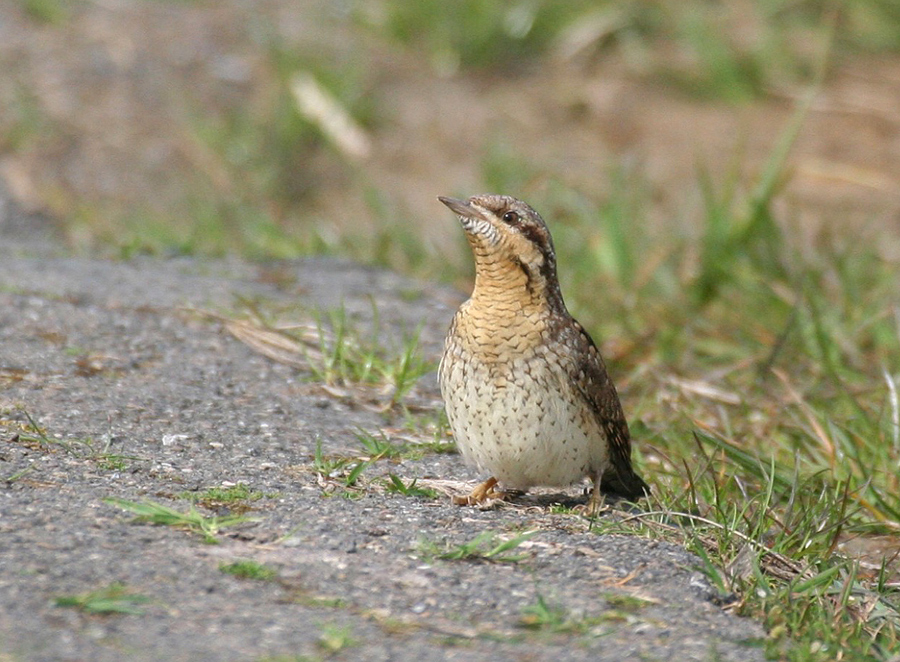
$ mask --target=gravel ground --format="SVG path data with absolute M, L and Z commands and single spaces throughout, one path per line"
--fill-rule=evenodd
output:
M 325 659 L 408 660 L 762 660 L 760 624 L 728 614 L 699 570 L 700 560 L 673 544 L 591 533 L 584 518 L 550 510 L 551 497 L 523 499 L 516 507 L 485 511 L 452 506 L 445 495 L 429 498 L 392 493 L 382 487 L 388 473 L 440 487 L 440 479 L 477 480 L 456 454 L 410 454 L 372 464 L 354 490 L 319 475 L 312 464 L 317 442 L 326 456 L 361 454 L 357 433 L 399 424 L 352 399 L 331 396 L 301 371 L 269 360 L 226 333 L 221 322 L 190 309 L 233 311 L 238 297 L 332 309 L 343 303 L 350 317 L 365 325 L 374 308 L 393 335 L 422 325 L 423 347 L 434 358 L 459 294 L 342 261 L 314 259 L 275 265 L 189 259 L 112 261 L 66 256 L 40 222 L 0 203 L 0 660 L 129 660 L 206 661 Z M 188 531 L 138 522 L 104 498 L 147 499 L 186 511 L 190 502 L 179 495 L 242 483 L 262 495 L 244 502 L 253 520 L 222 530 L 215 545 Z M 149 599 L 136 614 L 96 614 L 56 605 L 56 599 L 103 589 L 116 582 Z M 435 555 L 489 533 L 505 539 L 526 531 L 535 532 L 504 559 L 442 560 Z M 269 580 L 242 579 L 220 571 L 220 564 L 249 559 L 275 569 Z M 523 613 L 545 604 L 544 628 L 523 628 Z M 436 404 L 433 377 L 425 377 L 416 398 L 427 407 Z M 25 433 L 26 412 L 46 431 L 47 441 Z M 208 504 L 204 514 L 228 515 L 227 505 Z

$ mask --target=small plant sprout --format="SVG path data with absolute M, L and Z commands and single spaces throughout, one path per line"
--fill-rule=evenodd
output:
M 273 581 L 277 576 L 277 572 L 272 568 L 252 560 L 242 560 L 229 563 L 224 563 L 219 565 L 219 570 L 224 573 L 232 575 L 239 578 L 263 581 Z
M 21 431 L 15 435 L 16 442 L 42 448 L 46 451 L 52 451 L 58 449 L 73 457 L 89 460 L 95 463 L 98 468 L 105 471 L 120 471 L 126 468 L 132 461 L 142 461 L 146 458 L 110 452 L 114 437 L 110 434 L 102 445 L 91 437 L 63 439 L 49 436 L 26 409 L 20 409 L 27 420 L 27 424 L 21 425 Z
M 353 636 L 351 627 L 347 625 L 327 624 L 322 627 L 322 632 L 319 638 L 319 645 L 327 654 L 332 655 L 337 653 L 350 647 L 356 646 L 357 642 Z
M 523 608 L 519 622 L 522 627 L 535 630 L 548 629 L 555 632 L 558 632 L 563 630 L 567 621 L 568 614 L 566 609 L 558 605 L 553 605 L 547 602 L 543 595 L 538 594 L 536 603 Z
M 241 514 L 253 509 L 251 503 L 270 495 L 265 495 L 260 491 L 251 489 L 243 483 L 239 483 L 225 487 L 214 487 L 198 492 L 182 492 L 178 496 L 191 502 L 213 510 L 227 507 L 228 513 Z
M 56 606 L 76 608 L 86 613 L 95 614 L 124 614 L 139 615 L 144 612 L 137 606 L 149 602 L 150 598 L 140 594 L 129 591 L 123 584 L 114 583 L 104 588 L 77 595 L 56 597 L 55 602 Z
M 404 450 L 403 446 L 393 444 L 384 432 L 379 431 L 377 434 L 373 434 L 359 428 L 355 435 L 367 453 L 370 461 L 375 461 L 384 458 L 390 458 L 399 456 Z
M 599 615 L 591 616 L 581 615 L 570 610 L 559 604 L 551 603 L 543 595 L 538 594 L 536 603 L 523 608 L 519 620 L 519 625 L 527 629 L 555 633 L 582 635 L 587 634 L 597 636 L 604 633 L 601 625 L 612 620 L 622 620 L 617 613 L 608 611 Z
M 384 485 L 388 491 L 411 497 L 419 497 L 429 499 L 436 499 L 439 493 L 434 489 L 418 486 L 416 477 L 406 484 L 403 479 L 394 474 L 390 474 Z
M 313 469 L 325 479 L 335 478 L 342 473 L 343 468 L 348 464 L 352 462 L 352 458 L 340 457 L 326 456 L 323 450 L 321 439 L 318 438 L 313 458 Z
M 106 503 L 121 508 L 136 515 L 135 521 L 183 529 L 200 535 L 205 543 L 212 544 L 218 543 L 216 536 L 220 530 L 251 520 L 247 517 L 234 515 L 221 517 L 211 516 L 205 516 L 192 507 L 186 512 L 182 512 L 161 504 L 150 501 L 136 502 L 114 497 L 109 497 L 102 500 Z
M 505 539 L 494 532 L 485 531 L 468 542 L 456 545 L 448 543 L 438 544 L 432 541 L 420 541 L 420 549 L 426 557 L 448 560 L 486 561 L 496 563 L 517 563 L 528 558 L 528 554 L 511 554 L 510 552 L 535 535 L 535 531 L 526 532 Z

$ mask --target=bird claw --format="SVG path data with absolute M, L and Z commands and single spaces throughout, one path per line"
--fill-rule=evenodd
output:
M 575 511 L 581 513 L 585 518 L 592 519 L 610 510 L 610 507 L 605 503 L 603 499 L 596 501 L 594 499 L 590 499 L 586 504 L 581 504 L 574 507 Z
M 493 502 L 500 500 L 504 500 L 508 497 L 507 493 L 500 490 L 494 489 L 498 483 L 497 478 L 491 477 L 488 480 L 474 488 L 470 494 L 463 496 L 456 496 L 452 497 L 452 502 L 456 505 L 479 506 L 489 506 Z

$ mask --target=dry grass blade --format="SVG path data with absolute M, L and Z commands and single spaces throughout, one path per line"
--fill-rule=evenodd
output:
M 797 390 L 792 385 L 786 373 L 782 370 L 773 368 L 772 373 L 781 381 L 788 393 L 791 399 L 801 410 L 814 433 L 814 437 L 820 441 L 822 447 L 833 467 L 835 460 L 835 444 L 815 416 L 812 409 Z
M 432 489 L 448 497 L 454 497 L 470 493 L 474 487 L 478 484 L 477 481 L 462 481 L 443 479 L 417 478 L 417 484 L 422 487 Z
M 371 152 L 370 138 L 342 104 L 321 85 L 311 73 L 302 71 L 296 73 L 290 81 L 290 90 L 295 100 L 298 111 L 318 126 L 323 133 L 327 136 L 344 155 L 354 160 L 365 160 Z
M 813 573 L 807 568 L 785 555 L 771 550 L 761 545 L 746 542 L 732 561 L 725 569 L 726 573 L 732 580 L 737 579 L 748 580 L 752 577 L 754 568 L 754 553 L 763 550 L 758 559 L 760 570 L 766 575 L 785 582 L 797 579 L 809 580 L 813 578 Z M 714 551 L 716 547 L 713 542 L 700 538 L 709 551 Z
M 734 529 L 727 531 L 732 535 L 742 540 L 744 544 L 738 554 L 727 569 L 732 578 L 745 574 L 744 569 L 754 551 L 759 553 L 760 569 L 768 575 L 783 580 L 798 578 L 807 580 L 813 578 L 813 574 L 808 568 L 784 555 L 770 549 L 765 545 Z M 657 510 L 636 514 L 623 518 L 622 523 L 639 520 L 648 525 L 674 533 L 684 533 L 684 528 L 657 521 L 651 518 L 659 516 L 688 519 L 723 531 L 727 528 L 720 523 L 704 517 L 682 512 Z M 719 547 L 711 536 L 698 535 L 698 539 L 708 551 L 713 552 Z
M 375 331 L 371 339 L 362 339 L 342 308 L 325 314 L 311 313 L 316 321 L 278 322 L 278 317 L 286 315 L 284 310 L 264 311 L 255 302 L 244 302 L 248 310 L 247 318 L 232 318 L 205 312 L 200 314 L 219 320 L 230 334 L 254 350 L 275 361 L 309 373 L 311 379 L 332 397 L 350 400 L 379 412 L 389 411 L 411 395 L 418 380 L 434 367 L 420 356 L 417 334 L 405 337 L 402 347 L 391 349 L 378 343 L 378 310 L 373 310 Z M 297 317 L 296 311 L 291 311 L 291 318 Z
M 671 376 L 666 381 L 688 394 L 690 394 L 726 404 L 737 405 L 741 403 L 741 398 L 739 394 L 717 387 L 706 381 L 685 379 Z
M 243 320 L 225 320 L 225 329 L 236 338 L 261 354 L 277 362 L 300 369 L 304 369 L 309 366 L 308 354 L 317 350 L 300 342 L 278 330 L 264 327 L 255 322 Z

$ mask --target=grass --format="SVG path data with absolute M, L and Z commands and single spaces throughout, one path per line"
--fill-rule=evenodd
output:
M 490 0 L 471 0 L 454 5 L 452 11 L 436 0 L 427 0 L 413 4 L 389 0 L 375 19 L 361 11 L 359 21 L 389 41 L 428 56 L 431 66 L 440 76 L 470 71 L 515 72 L 548 58 L 579 59 L 619 58 L 637 75 L 653 77 L 694 96 L 738 102 L 761 96 L 774 89 L 812 81 L 817 65 L 816 46 L 830 39 L 835 25 L 841 26 L 835 38 L 839 57 L 852 53 L 900 49 L 897 5 L 889 0 L 836 4 L 822 0 L 800 3 L 778 0 L 757 3 L 743 2 L 715 5 L 699 0 L 676 3 L 640 0 L 627 0 L 603 4 L 580 2 L 506 3 Z
M 547 50 L 566 25 L 587 11 L 592 3 L 582 0 L 575 2 L 507 3 L 491 0 L 466 0 L 450 6 L 431 0 L 415 3 L 405 3 L 400 0 L 385 2 L 383 15 L 374 22 L 363 12 L 359 18 L 377 32 L 400 44 L 426 51 L 435 70 L 446 76 L 461 69 L 502 69 L 520 68 L 524 62 L 535 59 Z
M 273 581 L 277 576 L 277 570 L 252 560 L 242 560 L 229 563 L 223 563 L 219 565 L 219 570 L 224 573 L 229 574 L 242 579 L 248 579 L 260 581 Z
M 350 457 L 325 455 L 323 449 L 321 440 L 317 440 L 316 448 L 314 453 L 313 462 L 313 469 L 325 479 L 338 477 L 347 465 L 354 463 L 354 458 Z
M 312 466 L 313 470 L 319 477 L 323 495 L 329 496 L 336 493 L 348 499 L 360 499 L 366 494 L 366 487 L 361 479 L 363 472 L 375 462 L 377 458 L 362 458 L 350 455 L 326 455 L 323 450 L 321 440 L 317 440 Z
M 257 490 L 253 490 L 243 483 L 240 482 L 235 485 L 224 487 L 214 487 L 203 491 L 195 495 L 196 499 L 201 502 L 206 502 L 218 504 L 230 504 L 247 500 L 254 501 L 263 498 L 263 493 Z
M 405 446 L 394 444 L 383 431 L 373 433 L 360 429 L 354 434 L 369 457 L 369 461 L 375 461 L 384 458 L 395 458 L 401 456 L 405 450 Z
M 136 502 L 114 497 L 103 498 L 104 503 L 121 508 L 136 515 L 135 521 L 151 523 L 155 525 L 170 526 L 188 531 L 200 535 L 204 542 L 208 544 L 215 544 L 219 542 L 215 536 L 223 529 L 251 520 L 246 517 L 238 515 L 232 515 L 220 517 L 204 515 L 192 507 L 185 513 L 164 505 L 147 500 L 140 502 Z
M 320 318 L 316 319 L 319 341 L 319 359 L 310 361 L 313 377 L 316 381 L 331 385 L 363 384 L 368 383 L 380 386 L 388 392 L 390 405 L 399 403 L 421 376 L 432 370 L 434 366 L 421 358 L 418 348 L 418 333 L 406 336 L 400 350 L 388 356 L 379 340 L 379 319 L 373 304 L 375 322 L 370 340 L 363 340 L 350 324 L 343 308 L 329 313 L 327 323 Z
M 372 433 L 359 429 L 355 434 L 361 446 L 362 454 L 325 454 L 321 440 L 317 441 L 313 457 L 312 468 L 326 485 L 325 492 L 330 493 L 337 487 L 343 487 L 341 494 L 350 498 L 357 498 L 363 495 L 365 486 L 360 479 L 364 471 L 380 460 L 396 460 L 400 458 L 419 458 L 431 448 L 431 444 L 406 445 L 393 443 L 384 432 Z M 418 487 L 416 478 L 406 483 L 392 472 L 383 482 L 386 491 L 409 497 L 436 498 L 438 494 L 434 489 Z
M 267 495 L 260 491 L 252 489 L 240 481 L 239 483 L 226 487 L 214 487 L 198 492 L 183 492 L 178 495 L 179 497 L 213 510 L 224 507 L 236 514 L 241 514 L 252 509 L 251 503 L 266 497 L 271 498 L 276 495 Z
M 114 583 L 106 587 L 82 594 L 62 596 L 57 597 L 54 602 L 56 606 L 74 608 L 89 614 L 122 614 L 139 615 L 144 612 L 138 606 L 150 602 L 149 597 L 129 591 L 123 584 Z
M 429 499 L 437 499 L 439 494 L 435 489 L 420 487 L 417 484 L 417 479 L 412 479 L 409 483 L 405 483 L 402 479 L 394 474 L 390 474 L 385 484 L 386 489 L 390 492 L 409 497 L 417 497 Z
M 599 338 L 629 338 L 615 352 L 611 371 L 625 387 L 626 403 L 643 458 L 641 469 L 655 487 L 648 512 L 614 525 L 601 521 L 597 532 L 625 532 L 679 541 L 703 558 L 706 572 L 723 591 L 740 595 L 739 612 L 761 618 L 768 628 L 767 651 L 776 658 L 792 660 L 827 660 L 838 650 L 881 661 L 900 643 L 900 576 L 897 545 L 884 545 L 885 561 L 868 568 L 838 552 L 841 541 L 900 532 L 900 488 L 896 368 L 900 363 L 900 327 L 895 300 L 897 270 L 872 243 L 825 233 L 810 251 L 792 242 L 790 227 L 774 216 L 773 205 L 784 170 L 784 154 L 797 125 L 789 125 L 758 185 L 741 195 L 735 173 L 717 182 L 701 176 L 706 216 L 700 234 L 686 241 L 665 243 L 642 233 L 642 184 L 620 174 L 621 187 L 593 222 L 607 230 L 596 243 L 583 241 L 589 221 L 582 206 L 560 196 L 557 200 L 572 225 L 558 234 L 565 293 L 574 312 Z M 595 303 L 598 290 L 608 294 L 602 307 Z
M 376 43 L 391 64 L 403 53 L 441 73 L 472 77 L 515 76 L 555 61 L 589 66 L 612 61 L 633 76 L 660 81 L 693 96 L 739 102 L 786 91 L 816 78 L 822 44 L 834 37 L 835 62 L 858 54 L 900 51 L 900 31 L 895 0 L 836 3 L 828 0 L 715 3 L 699 0 L 671 3 L 658 0 L 623 0 L 599 4 L 586 0 L 504 3 L 497 0 L 465 0 L 449 8 L 435 0 L 413 3 L 385 0 L 376 11 L 364 3 L 343 14 L 341 41 L 359 42 L 361 48 L 339 49 L 297 45 L 284 38 L 273 18 L 262 11 L 235 33 L 259 58 L 252 89 L 216 104 L 187 88 L 173 102 L 179 146 L 170 178 L 139 200 L 76 200 L 63 183 L 39 192 L 49 208 L 66 215 L 72 242 L 113 245 L 124 256 L 145 252 L 219 255 L 236 251 L 257 258 L 286 258 L 313 253 L 337 252 L 410 270 L 430 269 L 450 278 L 444 249 L 412 240 L 406 229 L 420 220 L 418 211 L 401 210 L 374 186 L 364 160 L 342 146 L 346 141 L 298 100 L 296 80 L 311 80 L 348 124 L 368 132 L 391 121 L 391 100 L 379 97 L 382 67 L 370 57 Z M 51 118 L 31 95 L 25 79 L 10 96 L 6 121 L 0 123 L 0 144 L 28 151 L 30 143 L 38 143 L 53 154 L 73 139 L 73 128 Z M 315 196 L 341 187 L 361 192 L 356 201 L 367 204 L 366 231 L 357 235 L 316 212 Z M 58 0 L 21 0 L 24 10 L 47 29 L 68 27 L 69 3 Z
M 314 253 L 340 253 L 406 270 L 428 270 L 450 279 L 453 270 L 443 247 L 418 241 L 407 229 L 420 221 L 419 210 L 403 210 L 375 186 L 365 160 L 343 146 L 342 133 L 304 109 L 295 92 L 297 79 L 311 80 L 348 124 L 365 133 L 390 121 L 390 101 L 378 97 L 379 70 L 363 47 L 335 54 L 289 44 L 271 20 L 262 15 L 251 21 L 244 36 L 259 52 L 258 86 L 237 101 L 207 108 L 187 90 L 178 100 L 180 151 L 176 172 L 154 197 L 140 201 L 74 200 L 62 184 L 42 192 L 51 208 L 66 215 L 72 241 L 115 246 L 123 256 L 146 252 L 220 255 L 237 251 L 255 258 L 287 258 Z M 900 29 L 894 0 L 864 0 L 852 3 L 771 1 L 712 4 L 703 0 L 669 3 L 656 0 L 626 0 L 598 5 L 587 0 L 503 3 L 496 0 L 467 0 L 449 8 L 434 0 L 415 3 L 387 0 L 377 12 L 363 6 L 350 12 L 342 28 L 366 46 L 376 43 L 389 52 L 407 53 L 443 75 L 479 76 L 518 75 L 553 61 L 588 65 L 611 60 L 635 77 L 656 80 L 692 96 L 739 103 L 774 93 L 784 94 L 817 78 L 823 45 L 833 39 L 835 63 L 858 54 L 900 50 Z M 0 125 L 0 145 L 22 146 L 38 142 L 49 151 L 71 139 L 71 127 L 51 121 L 26 92 L 18 92 L 10 99 L 9 119 Z M 359 206 L 366 206 L 365 230 L 358 234 L 316 212 L 315 196 L 338 185 L 353 190 Z M 65 3 L 54 0 L 29 0 L 24 5 L 36 19 L 53 25 L 66 21 Z
M 345 488 L 343 494 L 347 496 L 361 496 L 363 487 L 359 482 L 364 471 L 378 461 L 386 459 L 394 459 L 408 455 L 420 455 L 421 451 L 417 446 L 409 451 L 407 446 L 393 443 L 383 431 L 373 434 L 361 429 L 355 433 L 362 447 L 363 455 L 345 454 L 341 455 L 325 454 L 321 440 L 317 441 L 314 453 L 312 467 L 323 481 L 341 485 Z M 433 498 L 436 494 L 433 490 L 417 487 L 415 478 L 408 485 L 391 473 L 385 484 L 386 490 L 408 496 L 417 496 Z
M 246 33 L 241 35 L 260 56 L 259 84 L 250 97 L 240 94 L 230 102 L 214 103 L 186 88 L 177 96 L 177 129 L 183 137 L 177 176 L 161 185 L 155 197 L 142 196 L 130 205 L 113 198 L 98 200 L 72 200 L 61 190 L 53 192 L 55 209 L 66 211 L 73 239 L 89 246 L 99 243 L 115 247 L 122 258 L 145 253 L 219 255 L 236 252 L 255 258 L 289 258 L 313 253 L 332 252 L 344 244 L 329 220 L 309 213 L 310 203 L 320 186 L 356 178 L 356 157 L 343 150 L 340 136 L 329 130 L 327 118 L 337 111 L 364 129 L 375 121 L 368 59 L 362 55 L 336 58 L 330 53 L 303 51 L 286 42 L 271 19 L 260 13 L 245 25 Z M 41 139 L 41 115 L 27 105 L 28 97 L 24 93 L 15 105 L 16 114 L 0 130 L 0 143 Z M 317 117 L 306 111 L 294 91 L 298 78 L 312 81 L 315 89 L 331 101 L 331 112 Z M 30 0 L 32 4 L 53 6 L 51 0 Z
M 404 401 L 421 377 L 435 369 L 433 363 L 423 358 L 419 346 L 418 332 L 401 334 L 402 342 L 384 343 L 377 307 L 372 305 L 373 320 L 369 332 L 364 334 L 352 323 L 343 307 L 327 312 L 277 309 L 259 302 L 242 301 L 245 312 L 238 313 L 238 318 L 226 319 L 226 327 L 234 335 L 258 351 L 278 361 L 307 371 L 311 380 L 322 385 L 332 395 L 376 402 L 384 412 L 396 407 L 402 408 Z M 390 331 L 393 338 L 397 331 Z
M 649 187 L 639 170 L 619 169 L 611 173 L 611 194 L 598 202 L 553 180 L 553 173 L 536 174 L 549 182 L 543 199 L 531 201 L 552 222 L 564 294 L 571 310 L 601 343 L 624 400 L 639 452 L 638 465 L 655 490 L 646 513 L 615 524 L 601 518 L 597 533 L 625 533 L 677 541 L 698 554 L 710 579 L 724 593 L 738 595 L 737 612 L 761 619 L 769 631 L 765 644 L 770 657 L 791 660 L 831 660 L 839 649 L 846 659 L 888 660 L 900 641 L 900 546 L 893 537 L 900 531 L 900 416 L 896 384 L 900 362 L 900 317 L 896 302 L 898 266 L 878 248 L 876 233 L 854 237 L 824 229 L 811 245 L 804 245 L 791 219 L 774 211 L 787 175 L 786 157 L 804 117 L 803 101 L 755 180 L 744 172 L 739 154 L 731 171 L 714 174 L 698 170 L 699 218 L 684 222 L 690 233 L 651 231 Z M 499 190 L 514 190 L 523 168 L 501 167 L 516 155 L 493 155 L 486 172 Z M 856 539 L 874 546 L 868 565 L 841 553 L 843 542 Z
M 352 628 L 348 625 L 339 625 L 331 623 L 327 623 L 322 626 L 322 631 L 318 640 L 319 647 L 328 655 L 333 655 L 352 647 L 356 647 L 359 643 L 352 633 Z
M 589 328 L 598 326 L 581 294 L 612 286 L 622 307 L 611 317 L 619 327 L 605 330 L 601 336 L 641 339 L 616 357 L 614 368 L 630 385 L 635 436 L 643 439 L 644 473 L 653 476 L 655 493 L 650 512 L 623 525 L 601 525 L 599 532 L 626 532 L 677 540 L 700 555 L 716 585 L 741 596 L 739 612 L 760 618 L 768 625 L 768 654 L 788 660 L 830 660 L 836 650 L 858 651 L 869 659 L 885 659 L 900 641 L 900 597 L 896 545 L 884 547 L 889 559 L 874 571 L 836 553 L 841 540 L 900 531 L 895 377 L 887 367 L 900 364 L 896 310 L 889 292 L 895 287 L 896 271 L 866 242 L 847 243 L 837 237 L 823 237 L 813 256 L 805 255 L 776 226 L 764 232 L 765 248 L 747 239 L 735 244 L 727 236 L 740 236 L 748 226 L 739 211 L 728 211 L 737 201 L 709 195 L 706 234 L 698 238 L 701 251 L 672 250 L 626 294 L 627 283 L 613 280 L 626 271 L 613 269 L 574 290 L 573 308 L 585 311 Z M 772 223 L 769 198 L 748 203 L 756 217 Z M 644 250 L 632 233 L 625 249 L 636 256 Z M 584 274 L 604 270 L 576 262 Z
M 64 23 L 68 17 L 71 8 L 66 0 L 21 0 L 22 7 L 25 11 L 33 20 L 50 25 L 59 25 Z
M 404 411 L 403 429 L 410 432 L 415 438 L 415 442 L 407 445 L 404 455 L 411 458 L 415 458 L 426 453 L 443 454 L 451 454 L 459 452 L 450 434 L 449 425 L 445 410 L 441 408 L 437 411 L 430 411 L 424 414 L 413 414 L 408 411 Z
M 530 630 L 559 634 L 601 636 L 605 634 L 605 625 L 613 622 L 627 620 L 627 614 L 614 608 L 606 611 L 596 616 L 588 616 L 581 614 L 574 614 L 563 606 L 549 601 L 543 595 L 538 594 L 536 602 L 523 608 L 518 623 L 520 627 Z
M 570 632 L 575 624 L 570 624 L 566 608 L 559 605 L 549 603 L 543 596 L 539 594 L 536 603 L 523 608 L 519 622 L 521 626 L 530 629 L 548 629 L 555 632 L 565 631 Z
M 111 434 L 102 445 L 90 437 L 63 439 L 57 436 L 51 436 L 35 420 L 29 411 L 23 407 L 17 407 L 14 411 L 18 412 L 26 419 L 24 423 L 14 420 L 13 416 L 0 418 L 0 425 L 15 430 L 10 441 L 48 452 L 61 451 L 72 457 L 93 462 L 102 471 L 121 471 L 128 468 L 134 461 L 144 461 L 145 458 L 113 452 L 110 450 L 114 440 Z M 19 476 L 4 479 L 9 483 Z
M 529 558 L 529 554 L 513 554 L 509 553 L 534 535 L 534 531 L 507 537 L 489 531 L 485 531 L 470 541 L 461 544 L 441 543 L 422 539 L 419 544 L 419 551 L 426 559 L 480 561 L 514 564 Z

